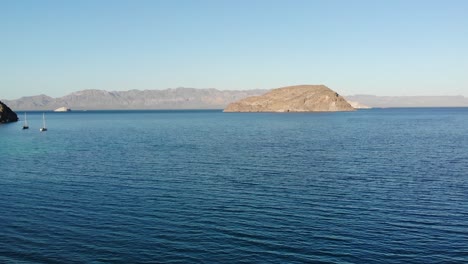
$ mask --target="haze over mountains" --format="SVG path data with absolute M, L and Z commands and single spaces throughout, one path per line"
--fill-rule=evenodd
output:
M 458 96 L 386 96 L 364 95 L 353 95 L 344 97 L 348 100 L 358 102 L 365 105 L 378 108 L 380 107 L 384 108 L 389 107 L 468 107 L 468 98 L 460 95 Z
M 27 110 L 53 110 L 60 107 L 67 107 L 73 110 L 124 109 L 224 109 L 228 104 L 250 96 L 261 95 L 270 90 L 228 90 L 206 89 L 184 88 L 172 88 L 163 90 L 137 90 L 121 91 L 87 90 L 78 91 L 62 97 L 55 98 L 45 95 L 40 95 L 23 97 L 15 100 L 1 100 L 16 111 Z M 343 96 L 348 100 L 372 107 L 468 107 L 468 98 L 461 96 L 386 96 L 364 95 L 353 95 L 351 96 Z
M 61 107 L 67 107 L 73 110 L 120 109 L 221 109 L 231 102 L 239 100 L 243 98 L 264 93 L 267 90 L 235 90 L 223 91 L 215 89 L 175 88 L 174 89 L 156 90 L 140 90 L 118 91 L 92 90 L 84 90 L 72 93 L 63 97 L 53 98 L 46 95 L 42 95 L 23 97 L 16 100 L 3 100 L 12 108 L 18 110 L 52 110 Z

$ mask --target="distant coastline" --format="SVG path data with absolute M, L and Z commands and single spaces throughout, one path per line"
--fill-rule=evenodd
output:
M 349 101 L 358 102 L 367 106 L 374 108 L 400 108 L 423 107 L 468 107 L 468 98 L 460 95 L 454 96 L 387 96 L 365 95 L 352 95 L 348 96 L 343 96 Z
M 45 95 L 28 96 L 13 100 L 1 99 L 15 111 L 52 111 L 58 108 L 63 107 L 78 110 L 178 110 L 201 109 L 223 109 L 229 104 L 238 100 L 252 96 L 261 95 L 269 91 L 264 89 L 252 90 L 230 90 L 183 88 L 173 88 L 175 89 L 155 90 L 137 90 L 121 91 L 87 90 L 78 91 L 65 96 L 55 98 Z M 468 107 L 468 98 L 461 96 L 386 96 L 364 95 L 345 95 L 344 98 L 349 101 L 356 102 L 362 105 L 374 108 L 439 107 Z

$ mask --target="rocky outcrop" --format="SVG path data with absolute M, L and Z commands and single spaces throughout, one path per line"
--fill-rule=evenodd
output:
M 323 85 L 299 85 L 297 86 L 292 86 L 275 89 L 261 96 L 257 96 L 249 97 L 228 105 L 224 112 L 319 112 L 342 111 L 354 111 L 355 109 L 342 97 L 337 93 Z
M 17 114 L 13 111 L 6 105 L 2 102 L 0 100 L 0 123 L 16 122 L 18 119 Z

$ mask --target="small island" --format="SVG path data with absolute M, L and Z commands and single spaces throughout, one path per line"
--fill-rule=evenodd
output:
M 261 96 L 252 96 L 230 104 L 224 109 L 224 112 L 325 112 L 348 111 L 354 111 L 355 109 L 344 98 L 334 91 L 324 85 L 298 85 L 296 86 L 291 86 L 274 89 Z
M 6 123 L 13 122 L 17 122 L 18 120 L 17 114 L 13 111 L 6 105 L 2 102 L 0 100 L 0 123 Z

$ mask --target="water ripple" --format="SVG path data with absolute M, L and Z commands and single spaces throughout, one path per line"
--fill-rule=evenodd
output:
M 171 112 L 165 111 L 72 113 L 65 115 L 51 113 L 48 119 L 51 128 L 46 134 L 23 132 L 14 125 L 0 125 L 0 164 L 2 168 L 0 200 L 0 263 L 320 263 L 468 263 L 468 177 L 468 129 L 467 108 L 456 109 L 376 109 L 351 113 L 226 115 L 218 111 Z M 40 121 L 41 113 L 30 113 L 30 122 Z

